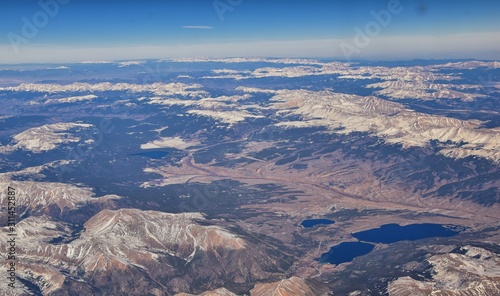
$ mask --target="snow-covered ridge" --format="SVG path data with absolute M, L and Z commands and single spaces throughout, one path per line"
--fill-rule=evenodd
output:
M 373 93 L 376 95 L 384 95 L 396 99 L 419 99 L 423 100 L 446 99 L 460 99 L 466 101 L 470 101 L 479 97 L 485 97 L 478 92 L 485 87 L 480 84 L 460 84 L 452 82 L 462 78 L 458 75 L 453 75 L 438 73 L 435 68 L 417 66 L 411 67 L 382 67 L 360 67 L 347 70 L 340 78 L 347 79 L 380 79 L 384 82 L 373 83 L 366 86 L 368 88 L 383 88 Z
M 405 99 L 405 98 L 426 100 L 445 99 L 460 99 L 464 101 L 472 101 L 477 98 L 485 97 L 485 95 L 479 93 L 478 91 L 485 87 L 481 85 L 454 84 L 450 83 L 446 84 L 440 83 L 433 83 L 429 81 L 420 82 L 416 81 L 409 81 L 400 78 L 400 79 L 371 84 L 367 85 L 368 88 L 382 88 L 382 90 L 374 92 L 377 95 L 384 95 L 396 99 Z
M 221 111 L 203 110 L 190 110 L 186 113 L 210 117 L 221 121 L 227 123 L 231 125 L 239 122 L 244 121 L 248 118 L 265 118 L 261 115 L 255 115 L 249 112 L 242 110 Z
M 280 68 L 274 67 L 268 67 L 258 68 L 252 71 L 228 71 L 224 69 L 214 70 L 211 72 L 216 75 L 202 77 L 206 79 L 228 79 L 230 78 L 238 80 L 252 78 L 281 77 L 291 78 L 318 75 L 327 75 L 336 74 L 343 75 L 349 72 L 349 63 L 331 62 L 329 63 L 305 64 L 298 66 L 293 66 Z
M 428 66 L 429 68 L 433 68 L 437 69 L 442 68 L 465 69 L 476 69 L 481 67 L 485 67 L 491 69 L 496 69 L 500 68 L 500 62 L 496 61 L 488 61 L 490 62 L 482 61 L 468 61 L 464 62 L 452 62 L 444 64 Z
M 245 105 L 244 101 L 252 97 L 252 96 L 248 94 L 242 95 L 225 96 L 213 97 L 208 97 L 197 100 L 159 97 L 146 98 L 142 100 L 148 100 L 150 104 L 164 105 L 166 106 L 179 105 L 189 107 L 195 107 L 187 112 L 189 114 L 194 114 L 213 118 L 231 125 L 243 121 L 247 118 L 262 118 L 263 116 L 257 114 L 253 114 L 243 109 L 251 105 Z
M 95 198 L 92 189 L 87 187 L 79 187 L 69 184 L 53 182 L 42 182 L 13 180 L 13 176 L 27 176 L 40 174 L 44 169 L 60 167 L 69 164 L 71 161 L 62 160 L 52 162 L 41 166 L 29 167 L 19 171 L 14 171 L 0 174 L 0 186 L 3 188 L 11 187 L 16 188 L 17 192 L 18 202 L 17 208 L 20 217 L 27 213 L 34 215 L 47 214 L 52 211 L 58 215 L 63 215 L 69 211 L 76 210 L 86 204 L 99 203 L 121 198 L 115 195 L 107 195 L 99 198 Z M 0 203 L 7 206 L 7 195 L 5 191 L 0 191 Z
M 98 96 L 94 95 L 85 95 L 83 96 L 76 96 L 64 98 L 56 99 L 49 99 L 45 101 L 45 104 L 58 103 L 73 103 L 83 101 L 88 101 L 93 100 L 98 98 Z
M 322 64 L 318 60 L 312 59 L 305 59 L 283 58 L 221 58 L 199 57 L 193 58 L 180 58 L 162 59 L 157 62 L 173 62 L 194 63 L 207 62 L 230 63 L 249 63 L 262 62 L 282 64 L 304 64 L 308 65 L 313 64 Z
M 328 127 L 335 133 L 349 133 L 354 131 L 369 132 L 384 139 L 389 143 L 401 143 L 405 147 L 415 146 L 422 147 L 428 145 L 430 140 L 437 140 L 441 142 L 466 143 L 459 147 L 455 145 L 441 150 L 446 156 L 460 158 L 473 155 L 487 158 L 496 162 L 500 161 L 500 129 L 496 128 L 491 129 L 481 128 L 482 122 L 477 120 L 461 120 L 445 117 L 425 114 L 406 109 L 403 105 L 371 96 L 367 97 L 336 93 L 329 91 L 316 92 L 303 90 L 295 90 L 291 91 L 281 91 L 271 99 L 274 103 L 272 107 L 285 113 L 303 116 L 303 121 L 297 122 L 284 122 L 279 125 L 303 127 L 308 122 Z
M 92 84 L 79 82 L 65 85 L 57 84 L 42 84 L 24 83 L 14 87 L 8 87 L 0 88 L 0 91 L 31 92 L 37 92 L 53 94 L 58 93 L 87 92 L 86 93 L 110 91 L 125 91 L 133 93 L 152 93 L 159 96 L 179 95 L 183 96 L 204 97 L 208 96 L 207 92 L 202 90 L 202 85 L 198 84 L 170 83 L 137 84 L 123 83 L 111 83 L 107 82 Z
M 253 87 L 248 87 L 240 86 L 235 89 L 246 93 L 263 93 L 272 94 L 276 94 L 280 91 L 277 90 L 265 89 Z
M 424 100 L 447 99 L 460 99 L 464 101 L 471 101 L 485 96 L 479 92 L 485 88 L 484 83 L 464 84 L 455 83 L 454 81 L 461 79 L 459 74 L 452 75 L 439 73 L 436 70 L 442 69 L 440 64 L 435 66 L 421 67 L 420 66 L 410 67 L 395 67 L 391 68 L 385 67 L 361 67 L 340 78 L 361 79 L 382 79 L 384 82 L 369 84 L 367 88 L 382 88 L 382 90 L 377 91 L 373 94 L 380 95 L 384 95 L 396 99 L 419 99 Z
M 118 66 L 120 67 L 135 66 L 139 66 L 145 64 L 145 61 L 121 61 L 123 62 L 118 62 Z
M 289 78 L 316 75 L 338 75 L 342 79 L 367 80 L 379 79 L 384 81 L 370 84 L 366 88 L 383 88 L 373 94 L 382 95 L 397 99 L 420 99 L 424 100 L 445 99 L 458 99 L 469 101 L 486 96 L 479 92 L 485 88 L 484 83 L 466 84 L 457 84 L 452 81 L 461 79 L 459 74 L 452 75 L 439 73 L 440 69 L 447 68 L 468 69 L 472 67 L 487 67 L 494 70 L 500 63 L 498 62 L 477 62 L 451 63 L 442 65 L 426 66 L 394 67 L 372 66 L 353 66 L 352 64 L 335 62 L 312 64 L 279 68 L 273 67 L 258 68 L 251 72 L 221 69 L 212 71 L 214 75 L 203 77 L 214 79 L 231 79 L 240 80 L 252 78 L 281 77 Z
M 0 152 L 9 152 L 18 149 L 28 150 L 37 153 L 52 150 L 63 144 L 78 142 L 82 140 L 71 133 L 76 132 L 80 132 L 86 129 L 90 129 L 94 127 L 92 124 L 76 123 L 57 123 L 53 124 L 49 124 L 38 127 L 31 128 L 12 137 L 16 144 L 8 146 L 0 146 Z

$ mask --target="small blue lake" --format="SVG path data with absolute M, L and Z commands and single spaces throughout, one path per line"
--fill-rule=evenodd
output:
M 403 226 L 396 224 L 388 224 L 380 226 L 382 227 L 354 233 L 351 235 L 361 241 L 376 243 L 381 243 L 388 244 L 401 241 L 408 240 L 412 241 L 426 238 L 439 237 L 451 237 L 460 233 L 460 229 L 457 227 L 448 227 L 438 224 L 414 224 Z
M 352 261 L 356 257 L 368 254 L 376 247 L 372 244 L 357 242 L 345 242 L 338 245 L 332 246 L 327 253 L 322 254 L 320 258 L 316 259 L 318 261 L 323 262 L 321 263 L 339 264 Z
M 170 152 L 162 151 L 147 151 L 149 152 L 145 152 L 133 154 L 132 155 L 138 156 L 142 156 L 154 159 L 160 159 L 168 155 L 169 153 Z
M 324 219 L 310 219 L 302 221 L 301 226 L 303 226 L 305 228 L 309 228 L 313 227 L 317 225 L 330 225 L 336 223 L 332 220 Z

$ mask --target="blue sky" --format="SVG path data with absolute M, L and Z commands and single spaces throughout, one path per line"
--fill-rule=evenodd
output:
M 441 58 L 469 58 L 500 59 L 500 1 L 490 0 L 465 1 L 461 0 L 308 0 L 156 0 L 129 0 L 113 1 L 99 0 L 3 0 L 0 12 L 0 63 L 33 62 L 60 62 L 101 59 L 165 58 L 173 56 L 285 56 L 381 59 Z M 390 19 L 385 26 L 378 24 L 379 28 L 356 45 L 358 31 L 366 34 L 367 25 L 377 21 L 373 14 L 381 11 L 389 12 Z M 48 4 L 50 15 L 44 10 L 42 3 Z M 35 32 L 27 30 L 26 26 L 35 28 Z M 393 10 L 387 9 L 392 4 Z

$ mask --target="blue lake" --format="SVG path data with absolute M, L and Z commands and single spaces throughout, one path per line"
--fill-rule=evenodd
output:
M 169 152 L 161 151 L 147 151 L 149 152 L 145 152 L 133 154 L 132 155 L 148 157 L 149 158 L 156 159 L 160 159 L 164 157 L 169 154 Z
M 400 241 L 408 240 L 412 241 L 426 238 L 437 237 L 449 237 L 454 236 L 460 233 L 457 227 L 451 228 L 438 224 L 414 224 L 403 226 L 396 224 L 388 224 L 380 226 L 382 227 L 354 233 L 351 235 L 361 241 L 389 244 Z
M 309 228 L 313 227 L 317 225 L 330 225 L 336 223 L 332 220 L 324 219 L 309 219 L 302 221 L 301 226 L 306 227 L 304 228 Z
M 436 237 L 451 237 L 460 233 L 464 228 L 457 226 L 446 226 L 438 224 L 432 224 L 428 223 L 424 224 L 414 224 L 403 226 L 396 224 L 387 224 L 380 227 L 351 234 L 361 242 L 345 242 L 334 246 L 326 253 L 322 254 L 320 258 L 315 259 L 323 263 L 338 264 L 352 261 L 356 257 L 368 254 L 374 249 L 374 245 L 369 243 L 381 243 L 388 244 L 406 240 L 412 241 L 422 239 Z
M 338 245 L 331 247 L 327 253 L 322 254 L 320 258 L 315 259 L 323 263 L 339 264 L 352 261 L 356 257 L 368 254 L 376 247 L 372 244 L 357 242 L 345 242 Z

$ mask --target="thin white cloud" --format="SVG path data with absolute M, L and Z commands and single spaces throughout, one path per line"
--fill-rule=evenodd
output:
M 213 27 L 209 26 L 184 26 L 181 28 L 186 29 L 203 29 L 201 30 L 206 29 L 213 29 Z

